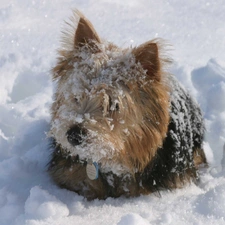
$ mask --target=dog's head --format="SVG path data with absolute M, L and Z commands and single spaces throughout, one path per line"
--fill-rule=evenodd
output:
M 162 142 L 166 135 L 169 118 L 169 98 L 168 87 L 162 67 L 165 61 L 160 58 L 160 43 L 156 40 L 147 42 L 135 48 L 121 49 L 111 43 L 105 42 L 100 39 L 90 22 L 81 14 L 76 12 L 76 19 L 79 15 L 79 21 L 75 31 L 67 33 L 64 42 L 64 48 L 59 51 L 59 57 L 57 65 L 53 69 L 53 79 L 56 80 L 56 88 L 54 100 L 52 107 L 51 135 L 64 151 L 72 155 L 78 155 L 81 159 L 86 160 L 90 159 L 100 164 L 103 172 L 107 172 L 111 171 L 116 174 L 133 173 L 143 170 L 148 163 L 154 156 L 156 151 L 162 144 Z

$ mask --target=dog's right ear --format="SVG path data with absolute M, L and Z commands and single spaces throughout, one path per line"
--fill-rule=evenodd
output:
M 142 66 L 149 78 L 160 82 L 161 76 L 160 72 L 161 68 L 159 57 L 159 51 L 157 43 L 155 43 L 151 41 L 149 41 L 133 49 L 133 53 L 137 62 L 139 62 Z
M 97 33 L 94 28 L 90 21 L 81 13 L 77 11 L 76 14 L 80 17 L 75 34 L 74 39 L 74 47 L 81 47 L 87 44 L 93 47 L 94 44 L 95 46 L 95 42 L 100 43 L 100 39 L 97 34 Z

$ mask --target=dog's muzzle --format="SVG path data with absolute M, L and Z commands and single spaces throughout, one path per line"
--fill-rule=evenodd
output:
M 81 145 L 87 135 L 87 130 L 79 125 L 76 125 L 69 129 L 66 134 L 68 142 L 73 146 Z M 86 173 L 88 177 L 90 180 L 94 180 L 98 179 L 99 170 L 99 166 L 98 163 L 94 162 L 91 161 L 93 160 L 79 160 L 79 156 L 77 156 L 77 161 L 83 165 L 87 166 L 86 167 Z

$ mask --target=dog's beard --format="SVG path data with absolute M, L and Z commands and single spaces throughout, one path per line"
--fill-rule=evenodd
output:
M 87 135 L 82 139 L 82 143 L 78 145 L 74 146 L 69 143 L 66 133 L 70 126 L 69 121 L 67 120 L 57 120 L 52 122 L 52 128 L 49 134 L 50 137 L 54 138 L 57 144 L 60 145 L 66 155 L 74 156 L 78 155 L 81 160 L 90 160 L 98 163 L 101 169 L 101 172 L 107 173 L 108 172 L 112 172 L 117 175 L 125 174 L 129 172 L 129 169 L 122 163 L 122 159 L 120 155 L 123 147 L 122 141 L 119 140 L 115 143 L 111 141 L 111 134 L 106 134 L 101 133 L 101 130 L 97 131 L 92 130 L 87 128 Z

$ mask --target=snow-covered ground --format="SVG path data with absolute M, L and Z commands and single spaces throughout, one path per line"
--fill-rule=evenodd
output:
M 97 0 L 0 0 L 0 225 L 68 225 L 72 224 L 121 225 L 171 224 L 176 225 L 186 224 L 206 225 L 225 224 L 225 159 L 223 159 L 223 146 L 225 142 L 225 28 L 225 0 L 191 0 L 187 1 L 173 0 Z M 49 109 L 52 99 L 52 87 L 49 71 L 55 62 L 56 50 L 59 46 L 60 32 L 63 26 L 63 21 L 69 17 L 73 8 L 81 10 L 93 23 L 100 36 L 113 42 L 122 47 L 135 46 L 155 37 L 161 37 L 167 40 L 174 46 L 174 50 L 170 53 L 174 59 L 174 64 L 171 70 L 198 101 L 204 113 L 207 131 L 205 142 L 205 148 L 211 167 L 202 172 L 201 183 L 197 186 L 192 184 L 182 189 L 171 192 L 163 191 L 160 196 L 152 195 L 129 199 L 122 198 L 88 202 L 76 194 L 59 188 L 51 182 L 46 170 L 49 154 L 48 143 L 46 137 L 50 118 Z

